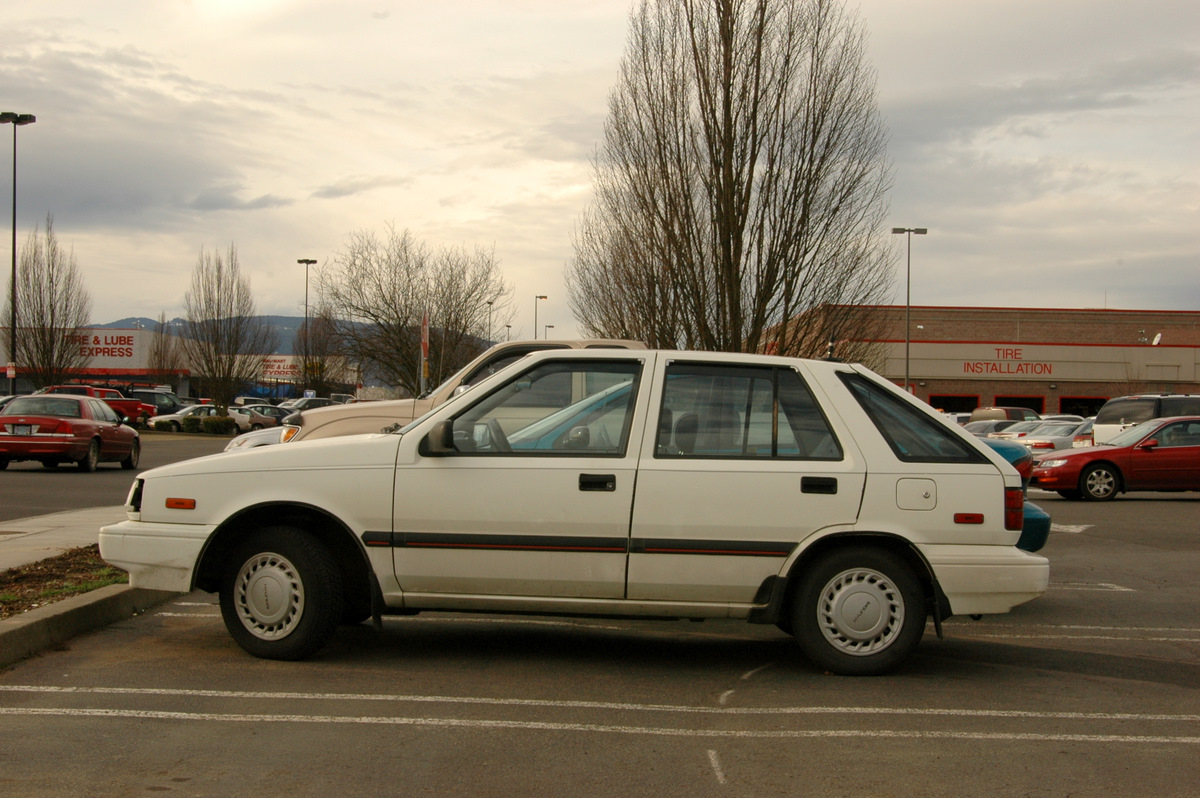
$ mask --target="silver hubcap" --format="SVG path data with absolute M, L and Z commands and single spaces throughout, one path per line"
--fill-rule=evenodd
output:
M 1115 487 L 1115 480 L 1113 474 L 1105 470 L 1094 470 L 1087 475 L 1086 485 L 1088 492 L 1094 496 L 1101 497 L 1105 497 L 1112 493 Z
M 853 655 L 870 655 L 885 649 L 893 643 L 903 625 L 904 617 L 903 598 L 897 586 L 884 575 L 870 569 L 851 569 L 838 574 L 827 583 L 821 593 L 817 609 L 818 623 L 828 643 L 843 653 Z
M 239 571 L 235 587 L 235 602 L 239 618 L 247 630 L 256 637 L 266 640 L 280 639 L 291 633 L 302 617 L 305 599 L 303 585 L 295 568 L 286 558 L 274 553 L 261 553 L 248 560 Z

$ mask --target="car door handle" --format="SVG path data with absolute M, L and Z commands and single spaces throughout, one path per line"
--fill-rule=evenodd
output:
M 804 476 L 801 481 L 801 489 L 802 493 L 836 495 L 838 487 L 837 479 L 832 477 L 822 477 Z
M 611 474 L 581 474 L 579 478 L 579 491 L 594 491 L 613 492 L 616 488 L 615 475 Z

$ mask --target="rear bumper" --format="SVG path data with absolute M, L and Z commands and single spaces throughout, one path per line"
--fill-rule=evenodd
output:
M 954 615 L 966 615 L 1006 613 L 1014 607 L 1039 597 L 1047 590 L 1049 578 L 1049 561 L 1044 557 L 1009 546 L 921 545 L 919 549 L 931 566 Z

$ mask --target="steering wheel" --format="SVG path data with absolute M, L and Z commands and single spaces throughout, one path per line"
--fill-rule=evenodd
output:
M 486 424 L 491 440 L 491 447 L 494 452 L 498 452 L 511 453 L 512 451 L 506 436 L 497 418 L 493 417 L 488 419 Z

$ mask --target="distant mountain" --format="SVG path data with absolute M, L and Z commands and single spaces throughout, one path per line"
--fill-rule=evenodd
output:
M 276 331 L 279 338 L 279 345 L 274 354 L 291 356 L 296 335 L 303 324 L 304 317 L 280 316 L 261 316 L 267 325 Z M 109 329 L 138 329 L 153 330 L 157 324 L 157 320 L 144 317 L 129 317 L 107 323 L 89 325 L 96 328 Z M 187 322 L 181 318 L 175 318 L 167 322 L 168 327 L 175 331 L 180 331 Z

